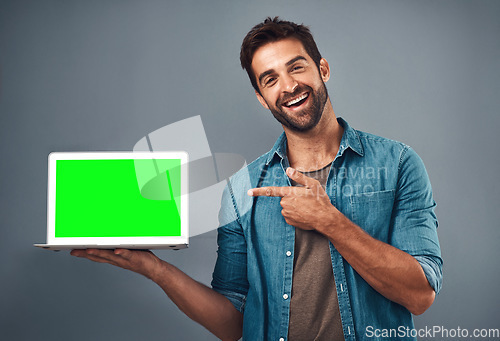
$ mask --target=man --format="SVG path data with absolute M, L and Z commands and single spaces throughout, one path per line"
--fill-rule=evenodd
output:
M 436 231 L 437 223 L 430 184 L 423 163 L 414 151 L 404 144 L 354 130 L 344 120 L 336 118 L 325 85 L 331 75 L 328 63 L 322 58 L 308 29 L 294 23 L 269 18 L 249 31 L 243 42 L 240 59 L 249 76 L 259 101 L 282 124 L 284 132 L 271 150 L 250 164 L 245 174 L 250 175 L 249 185 L 242 171 L 233 176 L 223 195 L 218 234 L 219 249 L 211 289 L 196 282 L 176 268 L 148 252 L 124 250 L 74 250 L 72 254 L 100 262 L 107 262 L 142 274 L 156 282 L 183 312 L 224 340 L 236 340 L 242 335 L 247 340 L 361 340 L 376 338 L 383 331 L 391 331 L 391 338 L 408 338 L 413 327 L 412 314 L 421 314 L 432 304 L 436 293 L 440 291 L 442 262 Z

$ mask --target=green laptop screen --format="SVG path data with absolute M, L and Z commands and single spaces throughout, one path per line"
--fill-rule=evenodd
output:
M 56 160 L 55 237 L 114 237 L 181 236 L 180 204 L 181 184 L 180 159 L 94 159 L 92 160 Z M 149 183 L 145 180 L 154 179 Z

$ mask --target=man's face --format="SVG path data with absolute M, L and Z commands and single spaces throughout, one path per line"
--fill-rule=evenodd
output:
M 292 130 L 302 132 L 314 128 L 320 120 L 328 97 L 325 83 L 329 78 L 329 69 L 326 60 L 322 59 L 320 63 L 320 71 L 304 48 L 301 42 L 295 39 L 286 39 L 270 43 L 258 48 L 253 57 L 252 66 L 261 94 L 255 93 L 263 106 L 270 110 L 276 119 L 283 125 Z

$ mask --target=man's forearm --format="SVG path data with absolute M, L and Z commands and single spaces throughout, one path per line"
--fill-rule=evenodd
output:
M 193 279 L 174 266 L 156 257 L 152 252 L 142 251 L 135 251 L 124 249 L 109 250 L 90 249 L 86 250 L 72 250 L 71 255 L 81 257 L 100 263 L 108 263 L 141 274 L 157 283 L 177 306 L 188 316 L 202 325 L 222 340 L 238 340 L 242 333 L 242 315 L 227 298 Z
M 177 268 L 170 264 L 162 261 L 161 266 L 162 271 L 157 271 L 150 278 L 160 286 L 169 297 L 178 307 L 182 311 L 189 317 L 202 325 L 222 340 L 237 340 L 241 337 L 242 329 L 242 315 L 227 298 L 208 287 L 194 280 Z
M 334 208 L 329 216 L 329 222 L 316 229 L 325 235 L 349 264 L 357 271 L 360 276 L 378 292 L 387 298 L 406 307 L 411 312 L 417 315 L 423 313 L 434 301 L 435 293 L 428 281 L 422 268 L 416 259 L 407 253 L 372 237 Z

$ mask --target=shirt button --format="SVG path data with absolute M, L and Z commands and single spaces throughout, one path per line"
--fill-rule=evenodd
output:
M 291 251 L 287 251 L 286 254 L 286 256 L 290 257 L 292 253 Z
M 286 294 L 284 294 L 283 297 L 283 299 L 287 300 L 289 296 Z
M 285 339 L 284 338 L 280 338 L 279 341 L 285 341 Z

